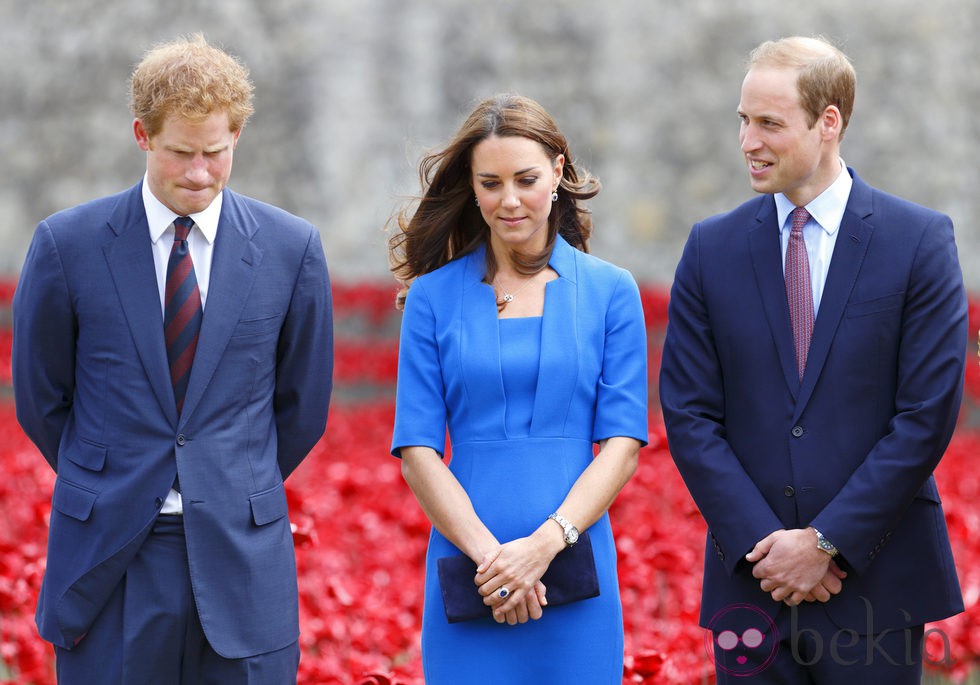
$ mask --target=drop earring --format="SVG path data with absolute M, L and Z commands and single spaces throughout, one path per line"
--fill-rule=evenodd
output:
M 476 206 L 478 207 L 480 206 L 479 199 L 476 197 L 474 197 L 474 201 Z
M 558 201 L 558 194 L 556 189 L 552 194 L 551 197 L 552 202 L 554 203 Z

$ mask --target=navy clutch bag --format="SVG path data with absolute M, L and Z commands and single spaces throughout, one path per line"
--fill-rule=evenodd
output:
M 587 532 L 582 532 L 576 544 L 561 551 L 554 559 L 541 579 L 546 588 L 547 606 L 555 606 L 598 596 L 600 592 L 591 542 Z M 474 581 L 477 565 L 466 555 L 461 554 L 437 559 L 437 567 L 440 587 L 448 623 L 454 623 L 492 616 L 491 608 L 483 603 L 483 597 L 479 593 Z

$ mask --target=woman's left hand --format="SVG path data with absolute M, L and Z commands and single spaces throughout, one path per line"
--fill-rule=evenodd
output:
M 564 544 L 556 548 L 552 540 L 544 539 L 540 536 L 534 535 L 516 539 L 501 545 L 494 555 L 488 554 L 479 566 L 474 580 L 484 598 L 484 603 L 493 608 L 494 619 L 499 623 L 523 623 L 530 619 L 540 618 L 542 606 L 547 604 L 545 586 L 539 581 L 554 557 Z M 502 588 L 508 591 L 500 597 Z
M 526 622 L 528 617 L 535 618 L 533 608 L 534 599 L 528 596 L 558 553 L 566 547 L 562 526 L 551 520 L 545 520 L 531 535 L 510 541 L 485 554 L 478 566 L 475 581 L 486 605 L 492 607 L 495 621 L 509 623 Z M 640 442 L 634 438 L 612 437 L 601 441 L 599 453 L 576 481 L 558 510 L 581 531 L 592 525 L 605 511 L 636 469 Z M 500 598 L 502 588 L 508 591 Z M 544 606 L 546 601 L 539 601 Z

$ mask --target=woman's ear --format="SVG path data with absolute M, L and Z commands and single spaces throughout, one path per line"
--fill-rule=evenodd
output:
M 555 159 L 554 166 L 554 178 L 553 191 L 556 191 L 560 183 L 563 173 L 565 158 L 563 154 L 559 154 Z

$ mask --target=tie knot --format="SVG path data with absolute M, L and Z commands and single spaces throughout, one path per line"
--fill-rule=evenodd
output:
M 796 207 L 792 213 L 792 232 L 801 232 L 810 217 L 809 213 L 805 207 Z
M 175 230 L 175 240 L 185 241 L 189 233 L 194 224 L 193 220 L 190 217 L 182 216 L 176 218 L 174 222 Z

